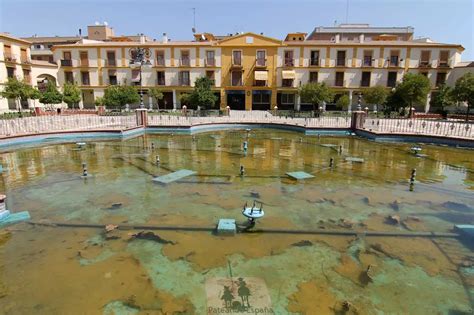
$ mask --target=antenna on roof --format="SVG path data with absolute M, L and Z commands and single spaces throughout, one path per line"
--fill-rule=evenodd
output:
M 196 28 L 195 15 L 196 9 L 194 8 L 192 8 L 193 12 L 193 25 L 192 32 L 195 33 L 196 33 Z

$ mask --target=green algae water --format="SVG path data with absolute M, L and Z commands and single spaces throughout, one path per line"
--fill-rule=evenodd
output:
M 362 231 L 407 232 L 450 232 L 455 224 L 474 224 L 474 150 L 421 144 L 423 156 L 413 155 L 410 144 L 372 142 L 354 137 L 306 136 L 298 133 L 267 130 L 235 130 L 192 135 L 149 135 L 122 141 L 90 142 L 82 149 L 73 144 L 54 144 L 0 152 L 3 171 L 0 186 L 7 196 L 7 207 L 13 212 L 28 210 L 34 221 L 45 225 L 20 224 L 0 229 L 0 309 L 2 314 L 471 314 L 474 289 L 474 256 L 471 243 L 453 238 L 389 237 L 366 237 Z M 219 236 L 204 230 L 216 225 L 220 218 L 234 219 L 240 224 L 246 223 L 241 211 L 244 203 L 263 202 L 266 216 L 256 222 L 255 230 L 307 230 L 316 229 L 361 231 L 358 236 L 281 233 L 239 233 L 234 236 Z M 55 222 L 84 224 L 177 226 L 201 228 L 205 231 L 148 231 L 116 229 L 109 232 L 98 228 L 56 227 Z M 182 169 L 192 170 L 197 173 L 166 185 L 155 183 L 152 179 Z M 287 172 L 305 172 L 315 177 L 303 180 L 292 180 Z M 412 169 L 416 169 L 415 191 L 409 191 L 409 180 Z M 82 179 L 82 163 L 86 163 L 89 176 Z M 248 141 L 248 151 L 243 150 L 243 141 Z M 241 165 L 246 172 L 240 177 Z

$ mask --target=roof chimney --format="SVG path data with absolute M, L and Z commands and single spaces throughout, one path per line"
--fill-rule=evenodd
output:
M 166 33 L 163 33 L 162 42 L 164 43 L 168 43 L 168 38 Z

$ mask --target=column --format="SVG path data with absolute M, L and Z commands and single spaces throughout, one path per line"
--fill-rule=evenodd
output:
M 299 94 L 296 94 L 296 100 L 295 109 L 296 111 L 300 111 L 301 107 L 301 98 Z
M 174 89 L 172 90 L 173 94 L 173 109 L 177 109 L 178 108 L 177 105 L 177 101 L 176 90 Z
M 349 90 L 349 101 L 348 112 L 350 113 L 352 110 L 353 93 L 353 90 Z
M 429 112 L 430 108 L 431 94 L 431 92 L 429 92 L 426 99 L 425 107 L 424 109 L 425 113 Z

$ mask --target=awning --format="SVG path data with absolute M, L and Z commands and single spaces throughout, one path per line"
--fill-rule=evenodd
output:
M 282 78 L 285 79 L 295 79 L 295 71 L 293 70 L 283 70 L 282 73 Z
M 140 80 L 140 71 L 138 70 L 132 70 L 132 76 L 131 81 L 134 82 L 139 82 Z
M 266 81 L 268 80 L 268 72 L 266 71 L 255 71 L 255 80 L 259 80 Z

